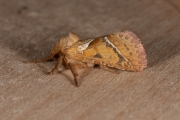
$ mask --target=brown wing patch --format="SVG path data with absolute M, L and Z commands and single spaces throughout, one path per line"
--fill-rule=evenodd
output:
M 90 44 L 86 50 L 84 50 L 83 55 L 89 58 L 90 59 L 95 59 L 95 62 L 98 64 L 108 65 L 112 66 L 112 64 L 114 64 L 119 61 L 119 59 L 118 55 L 111 45 L 110 45 L 106 42 L 105 42 L 103 38 L 98 38 L 96 39 L 92 42 Z
M 117 62 L 118 65 L 122 65 L 124 66 L 126 70 L 131 71 L 142 71 L 145 67 L 146 69 L 147 63 L 146 54 L 143 45 L 141 43 L 140 39 L 133 33 L 129 31 L 124 31 L 126 32 L 121 32 L 110 35 L 107 36 L 110 41 L 116 46 L 121 54 L 125 59 L 125 61 L 121 61 Z
M 102 59 L 101 55 L 98 53 L 92 57 L 97 58 L 101 58 Z

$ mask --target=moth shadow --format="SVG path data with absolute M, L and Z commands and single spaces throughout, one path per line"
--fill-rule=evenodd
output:
M 74 85 L 75 87 L 75 85 L 74 81 L 73 76 L 66 74 L 66 73 L 68 69 L 63 69 L 65 70 L 58 71 L 58 73 L 66 78 L 71 84 L 72 85 Z
M 67 79 L 71 84 L 71 85 L 75 86 L 74 76 L 73 78 L 73 76 L 68 74 L 65 72 L 67 70 L 62 70 L 64 71 L 60 71 L 59 73 L 66 78 L 67 78 Z M 81 76 L 81 79 L 79 79 L 78 83 L 80 87 L 81 85 L 82 84 L 84 80 L 87 75 L 88 74 L 83 74 L 85 75 Z M 69 69 L 69 71 L 70 71 L 70 70 Z
M 34 40 L 33 36 L 29 36 L 29 37 L 24 39 L 20 36 L 9 36 L 7 35 L 8 37 L 4 39 L 1 39 L 0 44 L 2 47 L 6 47 L 10 50 L 9 51 L 15 54 L 15 56 L 18 56 L 19 60 L 15 60 L 18 61 L 23 62 L 27 61 L 32 60 L 42 59 L 48 56 L 50 53 L 53 46 L 56 42 L 57 41 L 63 36 L 65 36 L 60 33 L 59 34 L 59 30 L 55 31 L 53 31 L 55 32 L 45 37 L 41 38 L 37 41 Z M 42 65 L 38 64 L 38 65 L 42 71 Z M 7 34 L 8 34 L 9 33 L 4 33 Z M 32 41 L 30 40 L 33 39 Z M 44 71 L 43 73 L 45 73 Z
M 176 56 L 177 55 L 179 55 L 180 47 L 179 48 L 180 41 L 177 39 L 173 39 L 173 36 L 170 35 L 166 36 L 162 36 L 155 38 L 157 39 L 151 40 L 151 39 L 150 37 L 148 43 L 145 43 L 144 45 L 146 50 L 148 62 L 148 67 L 152 67 L 156 66 L 160 64 L 162 64 L 169 59 L 170 59 Z
M 75 85 L 74 81 L 73 77 L 74 79 L 73 75 L 69 75 L 72 73 L 70 73 L 70 69 L 62 69 L 62 70 L 54 72 L 53 75 L 55 75 L 59 76 L 57 75 L 61 76 L 61 75 L 65 77 L 67 81 L 68 80 L 72 85 Z M 54 65 L 53 62 L 51 62 L 53 65 L 51 66 L 54 66 L 50 68 L 44 67 L 47 65 L 43 65 L 46 63 L 38 63 L 37 65 L 40 69 L 41 67 L 41 71 L 43 74 L 51 77 L 52 75 L 47 74 L 52 70 L 55 65 L 55 64 Z M 56 61 L 54 62 L 55 63 Z

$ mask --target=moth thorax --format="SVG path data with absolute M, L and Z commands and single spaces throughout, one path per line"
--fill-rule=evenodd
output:
M 69 38 L 67 42 L 68 47 L 70 47 L 75 44 L 78 40 L 76 39 Z

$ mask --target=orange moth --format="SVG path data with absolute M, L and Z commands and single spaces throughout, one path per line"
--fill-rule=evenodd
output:
M 126 31 L 124 32 L 119 32 L 112 34 L 106 35 L 99 37 L 89 39 L 81 40 L 80 40 L 78 36 L 72 33 L 69 33 L 69 35 L 61 38 L 54 46 L 52 49 L 51 54 L 47 57 L 41 60 L 29 61 L 26 62 L 29 63 L 35 63 L 46 62 L 52 60 L 57 60 L 56 66 L 55 66 L 49 74 L 53 74 L 60 67 L 63 65 L 65 68 L 70 69 L 74 77 L 75 85 L 79 86 L 78 82 L 82 75 L 84 70 L 92 68 L 96 65 L 100 66 L 102 69 L 117 73 L 117 72 L 121 70 L 139 72 L 137 71 L 142 71 L 143 69 L 147 67 L 147 63 L 146 54 L 143 45 L 142 46 L 141 41 L 133 32 L 129 31 Z

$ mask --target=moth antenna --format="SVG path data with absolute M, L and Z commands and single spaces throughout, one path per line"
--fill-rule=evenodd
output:
M 43 59 L 35 60 L 23 61 L 25 63 L 40 63 L 47 62 L 51 60 L 53 60 L 54 56 L 52 53 L 51 55 L 50 55 Z

